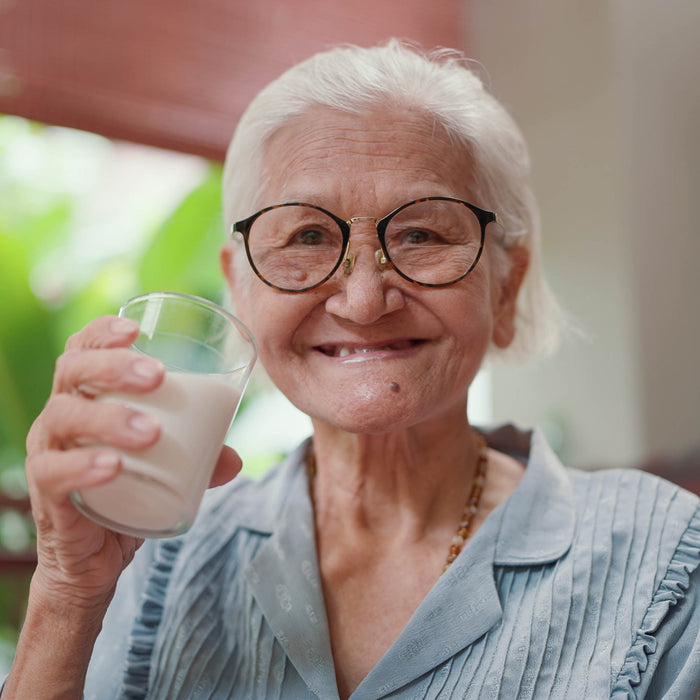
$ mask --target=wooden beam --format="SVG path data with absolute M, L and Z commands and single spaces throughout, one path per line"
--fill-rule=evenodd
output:
M 462 45 L 459 0 L 276 0 L 121 0 L 112 3 L 89 0 L 0 0 L 0 111 L 48 123 L 79 128 L 108 136 L 221 159 L 239 116 L 255 93 L 283 70 L 315 52 L 338 42 L 371 45 L 392 36 L 407 38 L 426 47 Z

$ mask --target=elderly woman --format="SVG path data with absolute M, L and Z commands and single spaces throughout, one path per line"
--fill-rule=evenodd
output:
M 191 531 L 176 538 L 147 542 L 131 562 L 141 541 L 103 529 L 75 511 L 68 494 L 113 479 L 120 469 L 119 448 L 143 448 L 158 440 L 158 424 L 126 407 L 92 400 L 100 391 L 147 392 L 163 381 L 163 366 L 137 358 L 128 348 L 138 332 L 130 322 L 101 317 L 74 336 L 58 364 L 52 396 L 30 433 L 27 468 L 38 528 L 39 563 L 31 587 L 26 622 L 3 697 L 184 698 L 691 698 L 700 686 L 700 568 L 700 517 L 697 498 L 661 480 L 632 471 L 585 473 L 563 468 L 538 432 L 474 430 L 466 418 L 469 388 L 485 357 L 539 352 L 550 341 L 554 310 L 539 270 L 536 213 L 529 185 L 526 149 L 513 122 L 458 55 L 446 51 L 426 55 L 394 42 L 374 49 L 343 48 L 318 55 L 287 72 L 258 96 L 242 119 L 230 147 L 225 174 L 225 211 L 234 233 L 220 257 L 236 311 L 255 335 L 266 371 L 283 393 L 313 420 L 313 436 L 259 482 L 233 478 L 241 463 L 229 447 L 220 454 L 214 485 Z

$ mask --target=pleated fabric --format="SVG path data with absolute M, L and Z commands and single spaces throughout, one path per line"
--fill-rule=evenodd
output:
M 490 444 L 529 462 L 519 489 L 491 514 L 449 570 L 438 581 L 393 645 L 355 691 L 352 700 L 475 698 L 527 699 L 696 698 L 700 690 L 700 511 L 696 497 L 656 477 L 630 470 L 587 473 L 563 468 L 539 434 L 523 434 L 507 427 L 488 436 Z M 218 698 L 338 698 L 314 543 L 311 507 L 307 491 L 302 448 L 259 483 L 241 481 L 213 492 L 190 534 L 150 546 L 122 580 L 92 660 L 85 698 L 156 698 L 164 700 Z

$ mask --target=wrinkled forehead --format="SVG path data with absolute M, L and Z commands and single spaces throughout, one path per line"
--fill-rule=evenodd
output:
M 341 111 L 326 107 L 316 107 L 301 116 L 296 117 L 275 132 L 265 145 L 263 160 L 263 185 L 261 206 L 287 201 L 309 201 L 327 206 L 348 204 L 361 197 L 389 206 L 423 196 L 446 195 L 468 198 L 472 188 L 474 172 L 471 155 L 465 146 L 455 143 L 444 128 L 430 116 L 417 110 L 380 107 L 364 110 L 357 113 Z

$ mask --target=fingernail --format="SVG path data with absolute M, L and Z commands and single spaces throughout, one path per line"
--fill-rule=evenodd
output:
M 129 426 L 136 431 L 145 434 L 149 434 L 154 432 L 159 428 L 160 424 L 156 418 L 147 414 L 134 414 L 129 420 Z
M 92 464 L 93 469 L 106 472 L 111 472 L 117 469 L 120 463 L 120 458 L 118 454 L 114 452 L 105 451 L 103 452 L 98 452 L 93 459 Z
M 165 368 L 163 364 L 157 360 L 143 359 L 139 359 L 133 363 L 132 370 L 136 376 L 146 379 L 151 379 L 162 374 Z
M 110 323 L 110 331 L 116 335 L 129 335 L 136 331 L 139 327 L 136 321 L 126 318 L 118 318 Z

